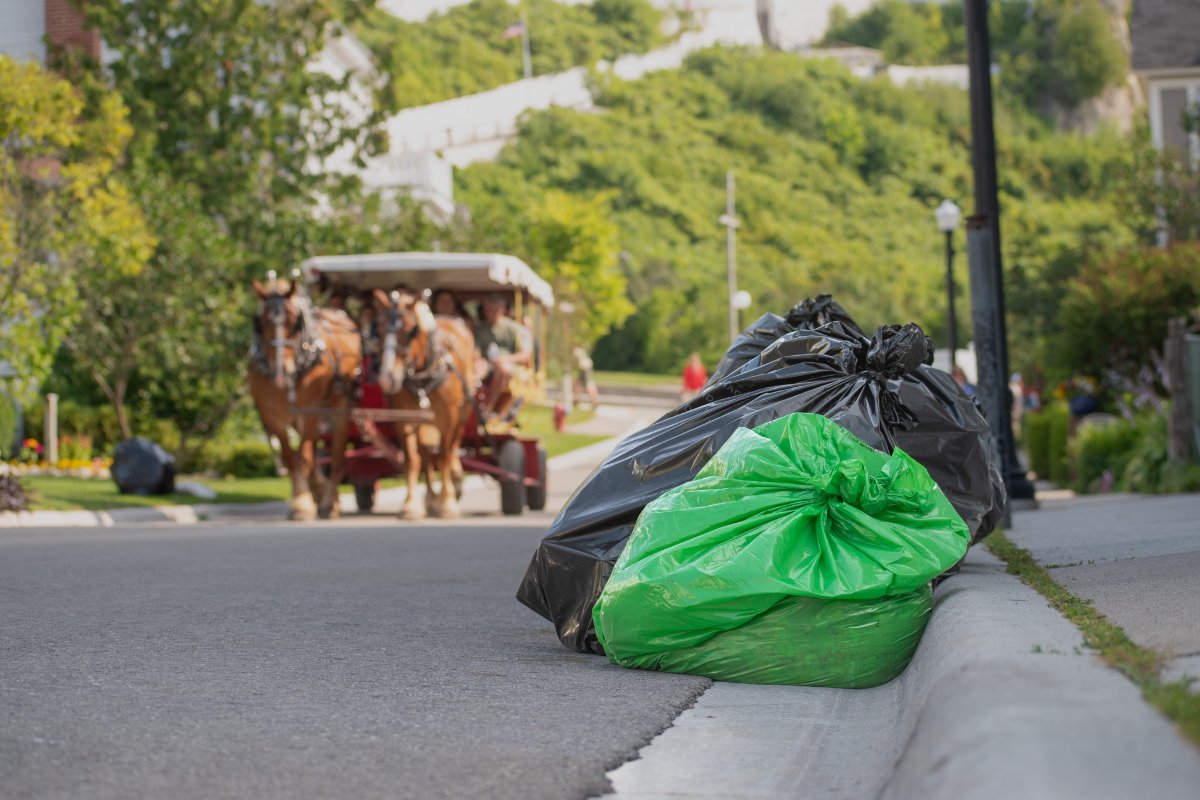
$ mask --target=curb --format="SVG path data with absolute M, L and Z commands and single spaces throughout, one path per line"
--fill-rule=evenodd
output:
M 647 800 L 651 798 L 927 798 L 931 800 L 1005 800 L 1018 797 L 1124 800 L 1151 791 L 1155 798 L 1193 798 L 1200 783 L 1200 754 L 1188 745 L 1169 722 L 1143 701 L 1138 688 L 1083 647 L 1082 634 L 1032 589 L 1004 571 L 1004 565 L 988 552 L 973 548 L 961 573 L 943 582 L 935 592 L 934 613 L 913 661 L 902 675 L 884 686 L 858 690 L 717 683 L 633 760 L 608 773 L 614 788 L 609 800 Z
M 88 510 L 0 512 L 0 529 L 51 528 L 77 527 L 82 528 L 105 528 L 128 525 L 173 523 L 184 524 L 223 520 L 255 520 L 286 521 L 288 506 L 286 501 L 270 501 L 257 503 L 200 503 L 192 505 L 173 505 L 92 511 Z M 598 463 L 610 452 L 619 440 L 637 428 L 635 423 L 630 431 L 548 459 L 547 468 L 566 469 L 592 462 Z M 402 486 L 380 490 L 377 494 L 377 503 L 402 502 L 406 491 Z M 492 481 L 481 475 L 467 475 L 464 480 L 464 490 L 480 490 Z M 342 493 L 339 498 L 343 514 L 353 515 L 358 511 L 354 495 Z

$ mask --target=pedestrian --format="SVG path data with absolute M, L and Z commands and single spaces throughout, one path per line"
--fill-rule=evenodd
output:
M 707 381 L 707 374 L 697 351 L 690 354 L 682 373 L 682 380 L 681 401 L 686 403 L 692 400 L 702 389 Z
M 962 367 L 956 365 L 951 372 L 952 377 L 968 397 L 974 397 L 976 394 L 976 387 L 968 381 L 965 373 Z
M 594 365 L 592 360 L 582 347 L 575 347 L 573 353 L 576 361 L 577 377 L 575 388 L 576 395 L 586 394 L 593 409 L 598 408 L 598 388 L 594 379 L 593 369 Z

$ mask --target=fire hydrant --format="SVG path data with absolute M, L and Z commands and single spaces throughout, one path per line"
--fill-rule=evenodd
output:
M 565 429 L 565 420 L 568 413 L 562 403 L 555 403 L 553 410 L 553 421 L 555 430 L 560 432 Z

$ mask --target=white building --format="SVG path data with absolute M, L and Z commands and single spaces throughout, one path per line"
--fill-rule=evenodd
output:
M 1148 102 L 1152 140 L 1156 148 L 1172 150 L 1190 159 L 1193 164 L 1200 164 L 1200 134 L 1194 129 L 1189 132 L 1184 125 L 1185 110 L 1200 115 L 1200 3 L 1196 0 L 1133 0 L 1131 15 L 1132 65 L 1143 85 Z

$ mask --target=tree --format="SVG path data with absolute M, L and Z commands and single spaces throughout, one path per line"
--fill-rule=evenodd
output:
M 943 345 L 946 310 L 943 240 L 933 225 L 933 209 L 947 196 L 962 202 L 971 195 L 969 107 L 964 92 L 946 87 L 899 88 L 887 81 L 860 81 L 838 64 L 779 52 L 715 48 L 692 55 L 683 68 L 627 82 L 601 76 L 594 91 L 600 114 L 553 109 L 524 116 L 519 137 L 492 163 L 474 165 L 456 173 L 458 196 L 471 207 L 476 246 L 525 254 L 530 214 L 556 192 L 585 203 L 602 196 L 602 211 L 615 223 L 627 296 L 637 311 L 596 345 L 596 365 L 674 372 L 692 350 L 711 364 L 727 347 L 724 229 L 717 219 L 724 212 L 725 171 L 734 168 L 737 178 L 738 284 L 755 299 L 745 323 L 766 311 L 783 312 L 805 297 L 829 291 L 867 328 L 888 323 L 918 322 Z M 1083 137 L 1057 134 L 1028 110 L 1010 103 L 996 109 L 1007 265 L 1029 279 L 1011 303 L 1015 369 L 1045 352 L 1039 342 L 1052 331 L 1061 287 L 1089 265 L 1134 242 L 1135 218 L 1118 208 L 1117 178 L 1129 156 L 1129 141 L 1113 133 Z M 967 287 L 966 258 L 956 261 L 958 286 Z
M 79 276 L 82 313 L 78 327 L 64 340 L 77 365 L 85 369 L 113 406 L 122 438 L 136 434 L 127 405 L 149 406 L 155 418 L 172 420 L 180 433 L 180 461 L 193 438 L 212 432 L 242 394 L 249 296 L 236 271 L 228 269 L 236 248 L 201 208 L 196 190 L 135 165 L 128 176 L 148 222 L 157 233 L 158 243 L 144 268 L 136 273 L 88 270 Z
M 336 5 L 328 0 L 279 0 L 267 3 L 244 0 L 95 0 L 83 6 L 89 23 L 99 30 L 114 54 L 107 67 L 115 87 L 129 106 L 135 134 L 132 149 L 149 170 L 171 176 L 171 181 L 194 186 L 202 209 L 221 225 L 241 248 L 239 263 L 230 266 L 245 275 L 291 264 L 305 253 L 312 214 L 319 198 L 355 189 L 355 184 L 324 175 L 319 164 L 340 147 L 351 147 L 360 155 L 377 151 L 382 145 L 378 116 L 361 122 L 351 119 L 350 110 L 324 100 L 347 88 L 351 76 L 338 80 L 308 67 L 321 48 Z
M 1122 389 L 1136 382 L 1143 368 L 1154 363 L 1166 337 L 1168 321 L 1171 317 L 1200 315 L 1200 243 L 1180 243 L 1167 248 L 1130 249 L 1084 273 L 1070 286 L 1061 308 L 1062 335 L 1057 340 L 1056 352 L 1058 365 L 1068 374 L 1079 372 L 1101 378 L 1110 389 Z
M 81 122 L 86 97 L 67 82 L 33 64 L 19 64 L 0 54 L 0 320 L 0 349 L 19 375 L 20 390 L 27 392 L 49 373 L 57 347 L 79 316 L 81 296 L 76 283 L 81 275 L 131 276 L 141 271 L 155 243 L 129 193 L 114 172 L 132 132 L 124 105 L 112 94 L 95 88 L 91 114 Z
M 625 295 L 625 279 L 619 268 L 619 238 L 604 197 L 578 198 L 560 191 L 550 191 L 528 211 L 525 254 L 529 262 L 541 276 L 553 285 L 557 300 L 571 303 L 577 310 L 572 316 L 573 343 L 590 349 L 599 337 L 607 333 L 631 314 L 634 308 Z

